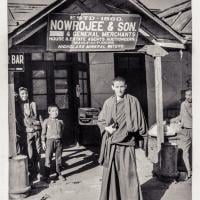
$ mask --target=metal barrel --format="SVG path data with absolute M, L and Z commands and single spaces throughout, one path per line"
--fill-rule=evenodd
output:
M 28 160 L 27 156 L 23 155 L 18 155 L 9 159 L 9 195 L 10 199 L 21 199 L 27 197 L 29 192 L 31 188 L 29 184 L 28 169 Z

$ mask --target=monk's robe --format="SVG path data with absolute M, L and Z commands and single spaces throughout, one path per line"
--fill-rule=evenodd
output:
M 141 135 L 145 137 L 146 136 L 147 128 L 144 116 L 140 105 L 138 99 L 130 95 L 126 94 L 123 99 L 117 102 L 116 96 L 113 96 L 106 100 L 102 109 L 99 115 L 98 122 L 99 127 L 101 131 L 102 137 L 102 141 L 100 154 L 99 161 L 104 167 L 103 172 L 101 192 L 100 196 L 100 200 L 142 200 L 142 196 L 141 189 L 138 178 L 136 165 L 134 144 L 135 146 L 135 135 L 139 133 Z M 117 122 L 119 126 L 117 130 L 111 135 L 105 131 L 105 127 L 114 123 Z

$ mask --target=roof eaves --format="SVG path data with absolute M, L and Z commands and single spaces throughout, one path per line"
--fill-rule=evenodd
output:
M 10 38 L 14 37 L 14 36 L 19 34 L 37 22 L 49 14 L 49 13 L 63 4 L 67 2 L 73 1 L 75 0 L 58 0 L 54 2 L 47 7 L 46 7 L 37 14 L 32 17 L 20 26 L 17 28 L 12 32 L 8 34 L 9 39 Z
M 173 6 L 163 10 L 157 13 L 158 16 L 162 18 L 168 17 L 172 15 L 176 14 L 182 11 L 184 11 L 190 9 L 191 9 L 191 0 L 187 1 L 186 1 L 179 4 L 177 4 Z M 180 9 L 180 6 L 186 4 L 186 7 L 184 7 Z M 177 7 L 177 11 L 176 9 Z
M 144 13 L 153 20 L 166 30 L 182 43 L 185 44 L 186 42 L 186 41 L 183 36 L 176 31 L 164 21 L 160 19 L 157 15 L 150 11 L 145 5 L 140 2 L 136 0 L 127 0 L 135 6 L 142 12 Z

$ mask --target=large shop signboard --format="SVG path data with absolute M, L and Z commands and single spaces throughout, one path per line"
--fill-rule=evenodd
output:
M 49 15 L 48 21 L 47 42 L 47 50 L 52 51 L 121 51 L 134 49 L 136 45 L 138 36 L 138 32 L 140 24 L 141 18 L 139 15 L 131 14 L 110 14 L 88 13 L 84 13 L 79 15 L 73 14 L 53 14 Z

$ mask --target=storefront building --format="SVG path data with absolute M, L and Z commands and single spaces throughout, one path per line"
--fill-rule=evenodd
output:
M 41 10 L 41 11 L 9 33 L 9 53 L 24 53 L 25 65 L 25 72 L 14 72 L 14 88 L 16 92 L 20 86 L 24 86 L 28 88 L 30 97 L 37 103 L 40 114 L 45 118 L 47 115 L 47 105 L 55 103 L 61 108 L 61 117 L 66 125 L 65 144 L 74 144 L 77 139 L 78 123 L 78 107 L 88 107 L 101 108 L 106 98 L 112 95 L 111 84 L 113 77 L 120 75 L 127 79 L 129 93 L 137 97 L 141 103 L 143 109 L 149 126 L 156 122 L 156 98 L 155 91 L 158 89 L 155 83 L 155 57 L 161 58 L 162 70 L 162 90 L 164 118 L 174 116 L 178 113 L 180 101 L 182 97 L 182 91 L 189 86 L 191 78 L 191 48 L 188 47 L 186 38 L 172 29 L 172 28 L 138 1 L 130 0 L 109 1 L 87 0 L 60 0 Z M 106 51 L 91 50 L 85 51 L 81 50 L 70 52 L 60 50 L 54 51 L 49 51 L 47 47 L 47 31 L 48 17 L 54 13 L 70 14 L 89 13 L 98 14 L 96 13 L 119 14 L 138 14 L 141 18 L 141 22 L 136 47 L 128 50 Z M 161 48 L 167 55 L 165 56 L 150 52 L 153 46 Z

